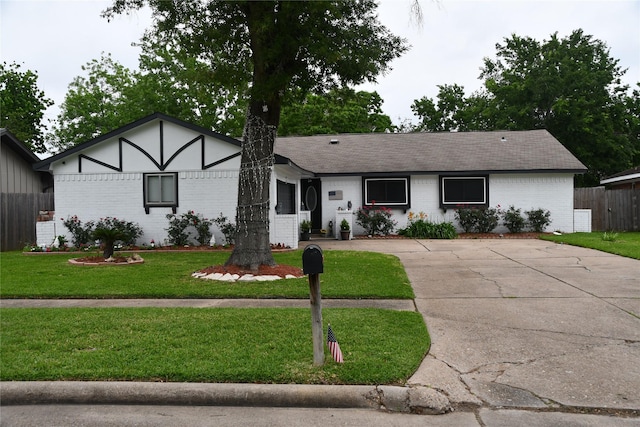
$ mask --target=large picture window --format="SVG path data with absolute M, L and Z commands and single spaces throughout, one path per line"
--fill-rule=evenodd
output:
M 150 207 L 171 207 L 175 209 L 178 205 L 178 180 L 177 173 L 149 173 L 144 175 L 143 182 L 144 204 L 147 214 Z
M 487 206 L 488 200 L 488 188 L 487 183 L 488 181 L 486 176 L 476 176 L 474 177 L 440 177 L 440 193 L 441 205 L 444 207 L 454 207 L 458 205 Z
M 410 193 L 408 176 L 399 178 L 364 178 L 363 182 L 364 204 L 368 206 L 375 204 L 376 205 L 386 206 L 409 207 L 410 203 L 409 195 Z

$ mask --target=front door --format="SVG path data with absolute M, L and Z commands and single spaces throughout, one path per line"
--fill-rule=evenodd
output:
M 302 203 L 304 206 L 304 210 L 309 210 L 311 214 L 312 231 L 316 232 L 322 228 L 322 218 L 321 195 L 321 179 L 304 179 L 301 181 Z

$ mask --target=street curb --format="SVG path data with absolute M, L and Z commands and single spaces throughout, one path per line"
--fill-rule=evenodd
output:
M 0 405 L 59 404 L 118 404 L 163 405 L 232 406 L 291 407 L 314 408 L 363 408 L 399 412 L 423 414 L 442 414 L 451 411 L 448 399 L 440 393 L 427 387 L 414 387 L 353 385 L 252 384 L 218 383 L 101 382 L 60 381 L 0 381 Z

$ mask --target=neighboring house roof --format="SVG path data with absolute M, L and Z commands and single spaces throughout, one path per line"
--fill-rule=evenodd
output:
M 301 168 L 315 172 L 317 176 L 370 174 L 463 173 L 553 172 L 584 173 L 588 169 L 578 160 L 556 139 L 546 130 L 524 131 L 454 132 L 440 133 L 382 133 L 327 135 L 276 138 L 275 152 L 292 160 Z
M 620 184 L 625 183 L 640 182 L 640 166 L 606 177 L 600 181 L 600 184 L 606 185 L 607 184 Z
M 99 136 L 89 141 L 82 143 L 71 148 L 56 155 L 43 160 L 34 165 L 34 169 L 39 170 L 47 170 L 51 163 L 67 157 L 114 137 L 140 126 L 155 120 L 160 120 L 170 122 L 209 136 L 228 142 L 239 147 L 241 146 L 241 142 L 236 139 L 190 123 L 159 113 L 155 113 L 124 126 L 108 133 Z
M 6 128 L 0 128 L 0 134 L 2 143 L 5 144 L 9 147 L 28 163 L 32 164 L 40 161 L 39 157 L 38 157 L 22 142 Z

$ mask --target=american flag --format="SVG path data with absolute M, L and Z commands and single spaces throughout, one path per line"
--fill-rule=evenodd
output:
M 343 355 L 341 351 L 340 347 L 336 339 L 332 329 L 330 325 L 328 325 L 328 333 L 327 344 L 333 358 L 337 363 L 343 363 Z

